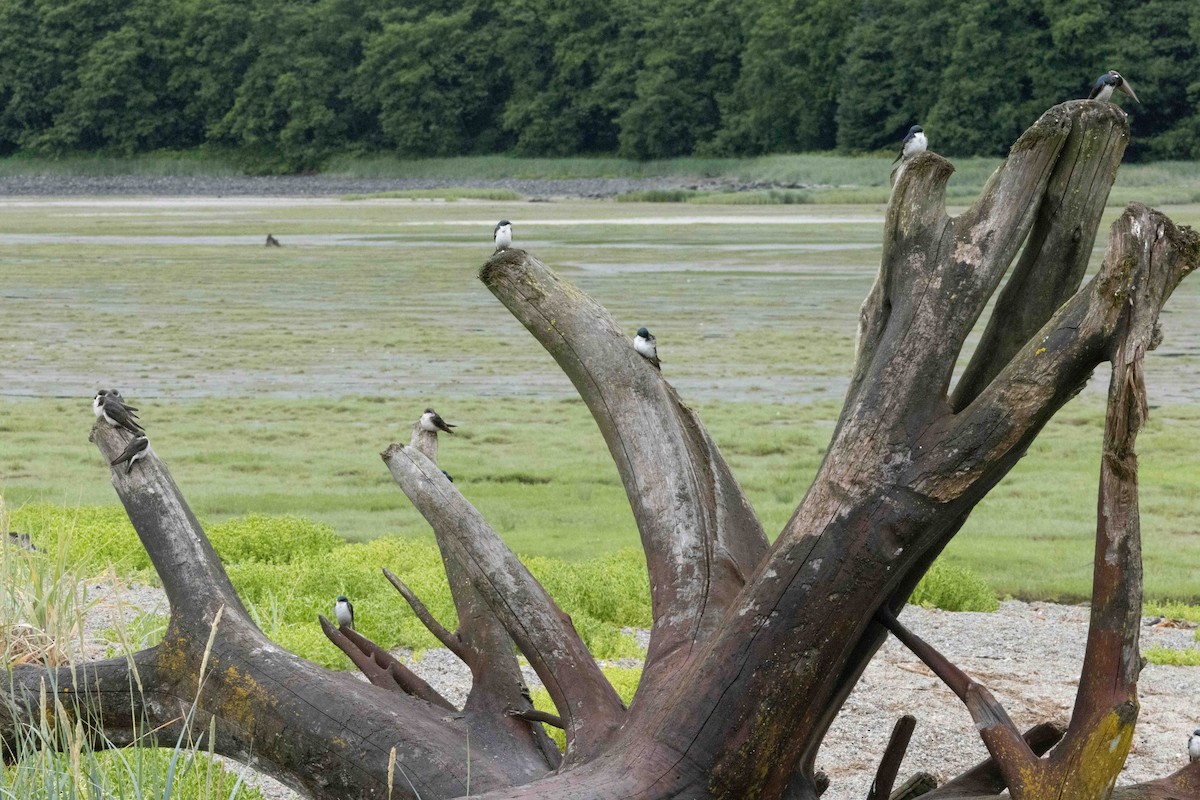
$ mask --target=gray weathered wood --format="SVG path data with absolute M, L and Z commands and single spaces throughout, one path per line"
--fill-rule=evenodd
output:
M 471 583 L 538 674 L 563 718 L 568 744 L 567 763 L 597 756 L 619 728 L 625 716 L 625 707 L 579 637 L 570 620 L 475 509 L 431 461 L 412 447 L 393 445 L 382 455 L 395 480 L 468 575 Z
M 1113 104 L 1076 101 L 1064 106 L 1079 108 L 1038 208 L 1037 217 L 1019 260 L 1013 268 L 980 341 L 954 391 L 950 405 L 959 411 L 991 381 L 1017 352 L 1079 287 L 1088 265 L 1101 217 L 1129 138 L 1127 116 Z
M 520 249 L 503 250 L 485 264 L 479 278 L 547 350 L 571 380 L 599 426 L 622 479 L 647 554 L 654 622 L 640 691 L 668 681 L 717 625 L 729 604 L 766 552 L 767 541 L 757 518 L 704 425 L 654 367 L 634 350 L 631 336 L 620 328 L 603 307 Z

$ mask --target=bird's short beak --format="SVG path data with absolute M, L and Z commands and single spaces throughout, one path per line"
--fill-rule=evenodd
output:
M 1132 98 L 1140 105 L 1140 102 L 1127 79 L 1123 79 L 1121 84 L 1118 89 Z

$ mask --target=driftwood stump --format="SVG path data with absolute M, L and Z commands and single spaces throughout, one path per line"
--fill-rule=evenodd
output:
M 992 758 L 927 796 L 962 799 L 1008 790 L 1013 798 L 1106 798 L 1125 761 L 1137 717 L 1138 635 L 1141 589 L 1135 437 L 1147 411 L 1141 361 L 1158 340 L 1157 315 L 1179 281 L 1200 263 L 1200 237 L 1147 207 L 1132 204 L 1113 225 L 1100 273 L 1081 286 L 1104 205 L 1129 136 L 1125 114 L 1108 103 L 1075 101 L 1052 108 L 1023 135 L 970 209 L 952 219 L 943 202 L 952 164 L 930 151 L 908 161 L 897 176 L 886 217 L 880 274 L 863 307 L 852 379 L 825 461 L 794 515 L 771 546 L 736 480 L 700 420 L 602 307 L 523 250 L 502 250 L 484 265 L 479 277 L 568 374 L 606 439 L 637 521 L 650 575 L 654 623 L 642 681 L 628 709 L 609 685 L 564 613 L 436 464 L 436 438 L 422 431 L 382 453 L 392 477 L 434 528 L 460 618 L 454 632 L 439 625 L 397 575 L 387 575 L 419 618 L 472 669 L 474 688 L 460 710 L 370 641 L 322 620 L 327 634 L 369 678 L 369 684 L 316 666 L 276 647 L 254 626 L 163 462 L 151 454 L 128 475 L 114 469 L 112 481 L 167 590 L 173 616 L 163 643 L 131 657 L 58 670 L 24 667 L 12 672 L 7 717 L 38 717 L 43 683 L 65 706 L 117 746 L 133 741 L 132 719 L 174 737 L 201 682 L 200 656 L 211 634 L 214 644 L 193 724 L 201 732 L 215 719 L 216 751 L 243 759 L 318 798 L 453 798 L 469 794 L 489 798 L 813 798 L 823 787 L 813 765 L 826 731 L 884 637 L 892 631 L 960 695 Z M 1066 730 L 1040 726 L 1022 736 L 988 690 L 904 628 L 898 617 L 910 591 L 985 494 L 1008 473 L 1052 415 L 1076 394 L 1102 361 L 1113 365 L 1100 480 L 1091 629 L 1074 712 Z M 1116 792 L 1121 799 L 1200 798 L 1200 763 L 1167 778 Z M 1010 274 L 964 375 L 951 387 L 954 362 L 1006 272 Z M 548 687 L 559 714 L 533 711 L 514 656 L 514 644 Z M 881 758 L 875 795 L 888 796 L 907 745 L 904 723 Z M 129 434 L 98 425 L 93 438 L 106 461 L 121 451 Z M 543 722 L 563 727 L 569 745 L 562 755 L 544 733 Z M 392 748 L 399 778 L 387 785 Z

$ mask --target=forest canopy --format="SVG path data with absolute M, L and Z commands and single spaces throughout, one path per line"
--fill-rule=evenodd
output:
M 229 148 L 257 172 L 314 169 L 333 154 L 386 152 L 405 158 L 495 153 L 546 156 L 613 154 L 636 159 L 837 150 L 855 153 L 893 147 L 911 123 L 920 122 L 942 154 L 998 156 L 1049 105 L 1085 95 L 1098 74 L 1116 68 L 1131 81 L 1144 105 L 1124 99 L 1134 133 L 1129 155 L 1137 159 L 1200 159 L 1200 4 L 1190 0 L 858 0 L 338 0 L 11 0 L 0 5 L 0 155 L 92 152 L 118 155 L 207 147 Z

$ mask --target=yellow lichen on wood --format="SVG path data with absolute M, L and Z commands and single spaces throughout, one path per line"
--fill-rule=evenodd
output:
M 1132 700 L 1106 713 L 1094 726 L 1089 736 L 1077 744 L 1069 753 L 1057 754 L 1049 762 L 1039 761 L 1022 770 L 1024 785 L 1021 790 L 1012 792 L 1013 800 L 1106 800 L 1125 764 L 1131 745 L 1137 717 L 1138 706 L 1136 700 Z M 1065 741 L 1062 746 L 1071 746 Z
M 253 730 L 256 715 L 263 709 L 275 705 L 276 699 L 268 692 L 264 691 L 257 681 L 247 672 L 239 672 L 235 666 L 231 665 L 222 673 L 223 692 L 219 715 L 232 721 L 247 730 Z

